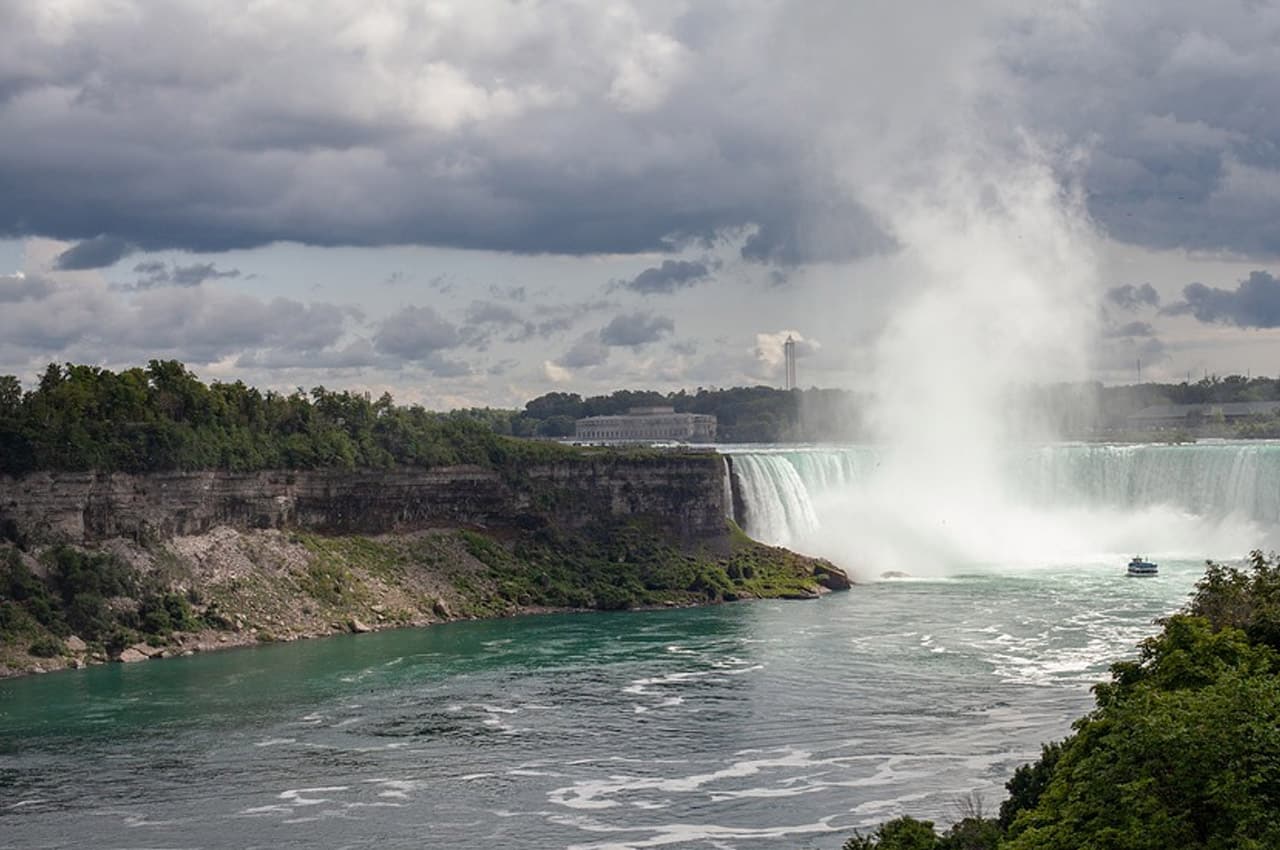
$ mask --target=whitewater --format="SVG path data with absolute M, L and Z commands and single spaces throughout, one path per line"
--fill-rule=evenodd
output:
M 1185 560 L 1238 557 L 1244 549 L 1274 547 L 1280 520 L 1280 443 L 1255 441 L 1200 444 L 1067 444 L 1013 445 L 994 455 L 992 467 L 981 476 L 960 481 L 932 478 L 925 469 L 902 475 L 889 450 L 867 446 L 732 446 L 722 449 L 729 458 L 737 519 L 757 539 L 833 558 L 867 580 L 888 571 L 933 575 L 984 568 L 1023 569 L 1056 564 L 1112 562 L 1132 554 Z

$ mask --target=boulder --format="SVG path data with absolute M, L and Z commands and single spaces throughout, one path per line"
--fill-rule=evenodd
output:
M 138 651 L 132 647 L 128 647 L 122 651 L 115 660 L 124 663 L 133 663 L 148 660 L 150 656 Z
M 823 561 L 815 565 L 813 573 L 819 584 L 828 590 L 837 591 L 847 590 L 851 588 L 852 582 L 844 571 L 827 562 Z
M 64 643 L 67 650 L 73 653 L 85 653 L 88 649 L 88 645 L 81 639 L 77 636 L 73 635 L 66 639 Z
M 139 653 L 147 658 L 156 658 L 163 657 L 165 649 L 152 646 L 144 642 L 140 642 L 133 645 L 129 648 Z

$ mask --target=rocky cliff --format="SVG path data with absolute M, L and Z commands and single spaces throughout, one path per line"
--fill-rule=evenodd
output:
M 280 471 L 241 473 L 218 471 L 155 473 L 151 474 L 42 472 L 18 478 L 0 477 L 0 531 L 36 543 L 86 543 L 118 537 L 144 541 L 204 533 L 220 525 L 240 529 L 293 529 L 334 533 L 376 534 L 446 527 L 533 529 L 548 524 L 564 529 L 578 529 L 607 520 L 649 517 L 680 541 L 697 541 L 725 534 L 723 466 L 714 455 L 686 455 L 667 458 L 585 458 L 579 461 L 532 465 L 504 473 L 472 466 L 431 469 Z
M 0 479 L 0 676 L 108 660 L 132 660 L 239 644 L 551 609 L 607 609 L 702 604 L 756 597 L 808 598 L 849 586 L 847 577 L 831 564 L 753 542 L 725 518 L 724 463 L 712 453 L 663 456 L 589 455 L 563 462 L 516 465 L 498 471 L 477 467 L 236 473 L 213 471 L 145 474 L 44 472 Z

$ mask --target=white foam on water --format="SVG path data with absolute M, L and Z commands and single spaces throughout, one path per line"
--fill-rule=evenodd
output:
M 637 791 L 656 791 L 668 793 L 691 793 L 724 780 L 754 776 L 777 769 L 810 767 L 824 763 L 814 760 L 812 754 L 806 751 L 785 748 L 774 751 L 780 754 L 772 757 L 738 760 L 719 770 L 685 776 L 649 776 L 615 775 L 605 779 L 585 779 L 549 792 L 548 797 L 553 803 L 572 809 L 598 809 L 611 808 L 620 804 L 612 798 Z
M 604 824 L 585 818 L 553 818 L 556 822 L 574 826 L 582 831 L 611 834 L 641 834 L 633 838 L 617 837 L 597 842 L 570 844 L 565 850 L 630 850 L 686 844 L 706 843 L 713 847 L 735 847 L 731 842 L 746 840 L 759 841 L 833 832 L 839 829 L 831 824 L 834 815 L 808 823 L 756 828 L 713 824 L 683 823 L 658 824 L 640 827 L 621 827 Z
M 330 798 L 320 797 L 313 797 L 308 795 L 338 793 L 348 791 L 350 786 L 328 786 L 294 789 L 289 789 L 279 793 L 278 798 L 285 801 L 294 806 L 313 806 L 331 802 Z
M 269 738 L 255 743 L 254 746 L 259 748 L 286 745 L 298 743 L 296 738 Z

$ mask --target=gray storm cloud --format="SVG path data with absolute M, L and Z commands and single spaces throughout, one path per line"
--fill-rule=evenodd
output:
M 606 345 L 616 347 L 637 347 L 656 341 L 674 330 L 674 322 L 671 318 L 642 312 L 619 314 L 602 328 L 599 335 L 600 341 Z
M 140 276 L 135 282 L 126 284 L 117 284 L 112 287 L 121 291 L 135 292 L 169 286 L 184 287 L 198 286 L 208 280 L 240 278 L 241 274 L 238 269 L 219 270 L 214 263 L 194 263 L 186 265 L 172 264 L 152 260 L 139 263 L 132 270 Z
M 1193 283 L 1183 288 L 1183 301 L 1168 306 L 1164 312 L 1173 315 L 1190 314 L 1201 322 L 1228 324 L 1244 328 L 1280 328 L 1280 280 L 1266 271 L 1254 271 L 1234 289 L 1213 288 L 1201 283 Z
M 695 285 L 708 279 L 712 270 L 703 262 L 678 260 L 664 260 L 660 266 L 646 269 L 629 281 L 623 283 L 623 287 L 642 294 L 667 294 Z
M 408 360 L 422 360 L 441 351 L 458 345 L 461 340 L 457 327 L 431 307 L 408 306 L 384 321 L 374 338 L 374 344 L 378 351 Z
M 1126 284 L 1108 289 L 1105 294 L 1106 301 L 1123 310 L 1132 311 L 1144 306 L 1157 308 L 1160 304 L 1160 295 L 1150 283 L 1145 283 L 1138 286 L 1131 284 Z
M 996 1 L 899 5 L 711 0 L 690 6 L 619 1 L 607 15 L 594 4 L 513 5 L 492 0 L 427 6 L 407 1 L 254 4 L 230 10 L 191 0 L 72 5 L 14 0 L 0 7 L 0 169 L 0 234 L 82 240 L 59 259 L 60 269 L 109 266 L 134 250 L 218 251 L 286 240 L 317 245 L 428 244 L 520 252 L 581 254 L 656 251 L 748 228 L 742 257 L 781 266 L 837 261 L 894 250 L 894 240 L 859 191 L 832 190 L 833 153 L 813 140 L 841 137 L 840 168 L 862 157 L 873 170 L 885 146 L 906 162 L 950 141 L 902 132 L 959 102 L 986 112 L 991 126 L 1021 128 L 1090 147 L 1084 177 L 1090 211 L 1114 236 L 1146 245 L 1222 249 L 1269 257 L 1280 253 L 1280 236 L 1266 223 L 1280 216 L 1280 158 L 1280 112 L 1255 108 L 1269 100 L 1280 66 L 1274 43 L 1280 8 L 1243 0 L 1207 4 L 1176 0 L 1057 4 L 1042 12 Z

